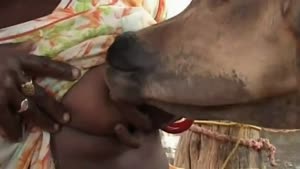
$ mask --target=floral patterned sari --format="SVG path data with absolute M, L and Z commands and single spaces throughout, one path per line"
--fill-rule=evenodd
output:
M 166 15 L 165 4 L 165 0 L 62 0 L 58 7 L 49 15 L 41 18 L 0 30 L 0 44 L 33 41 L 35 42 L 35 48 L 31 51 L 34 54 L 69 63 L 78 67 L 82 70 L 83 74 L 92 67 L 101 64 L 105 61 L 106 52 L 108 48 L 114 40 L 115 36 L 125 31 L 133 31 L 141 29 L 163 20 Z M 11 169 L 55 169 L 50 149 L 50 133 L 38 130 L 30 133 L 25 132 L 22 142 L 13 144 L 0 137 L 0 168 Z M 74 83 L 47 78 L 45 79 L 39 79 L 38 83 L 59 99 L 67 92 Z

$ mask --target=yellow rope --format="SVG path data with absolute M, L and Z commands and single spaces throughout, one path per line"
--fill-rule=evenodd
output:
M 262 130 L 262 128 L 257 126 L 245 124 L 238 123 L 232 122 L 211 121 L 205 121 L 197 120 L 193 123 L 198 124 L 214 125 L 223 126 L 234 126 L 238 127 L 243 126 L 244 128 L 248 128 L 253 129 L 260 131 Z
M 237 127 L 243 125 L 244 128 L 248 128 L 260 131 L 266 131 L 274 133 L 282 133 L 299 132 L 300 130 L 300 129 L 278 129 L 264 128 L 253 125 L 237 123 L 235 122 L 230 122 L 208 121 L 197 120 L 193 123 L 198 124 L 212 125 L 225 126 L 235 126 Z
M 235 146 L 227 157 L 221 168 L 221 169 L 225 169 L 228 164 L 230 160 L 236 152 L 238 149 L 238 147 L 241 141 L 241 137 L 242 131 L 244 128 L 244 126 L 243 125 L 239 125 L 240 127 L 240 128 L 238 136 L 238 140 L 235 145 Z

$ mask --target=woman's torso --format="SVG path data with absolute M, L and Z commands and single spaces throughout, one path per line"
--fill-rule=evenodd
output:
M 100 80 L 104 70 L 104 66 L 99 66 L 87 73 L 83 78 L 65 97 L 63 101 L 72 111 L 73 118 L 74 118 L 70 125 L 71 127 L 64 127 L 61 132 L 53 136 L 52 145 L 54 149 L 53 154 L 60 169 L 83 169 L 81 168 L 96 169 L 102 168 L 109 169 L 130 169 L 134 168 L 145 169 L 167 169 L 168 165 L 166 156 L 161 144 L 159 133 L 156 129 L 150 133 L 142 133 L 138 131 L 134 132 L 142 142 L 141 147 L 137 149 L 134 149 L 127 147 L 119 142 L 113 135 L 113 127 L 108 124 L 115 124 L 108 121 L 110 120 L 123 122 L 121 116 L 118 111 L 110 110 L 100 110 L 102 106 L 96 101 L 101 99 L 99 94 L 104 88 L 104 81 Z M 108 109 L 113 109 L 116 107 L 104 106 Z M 83 103 L 83 100 L 88 100 L 87 104 Z
M 131 169 L 134 167 L 141 169 L 164 169 L 168 168 L 167 160 L 161 146 L 160 139 L 157 130 L 147 134 L 142 134 L 143 143 L 140 149 L 133 149 L 127 148 L 122 145 L 111 135 L 101 135 L 104 126 L 101 120 L 104 122 L 105 118 L 109 118 L 111 114 L 105 114 L 106 111 L 101 110 L 101 106 L 98 104 L 97 99 L 101 99 L 97 93 L 101 88 L 103 81 L 99 80 L 99 73 L 104 70 L 100 66 L 87 73 L 68 93 L 62 101 L 67 107 L 72 109 L 72 122 L 67 126 L 63 127 L 61 132 L 52 137 L 52 143 L 54 153 L 55 161 L 61 169 L 103 168 L 110 169 Z M 0 11 L 0 28 L 6 27 L 15 24 L 40 17 L 52 11 L 59 2 L 50 0 L 41 3 L 37 0 L 24 0 L 18 2 L 18 7 L 14 6 L 13 1 L 3 10 Z M 11 15 L 16 17 L 10 17 L 10 20 L 3 19 Z M 122 121 L 121 116 L 118 120 Z

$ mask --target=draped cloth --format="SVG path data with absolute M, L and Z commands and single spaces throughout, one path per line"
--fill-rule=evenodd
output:
M 6 28 L 0 30 L 0 44 L 25 42 L 30 41 L 34 41 L 34 47 L 31 53 L 40 56 L 48 57 L 54 60 L 70 63 L 81 69 L 83 74 L 93 67 L 105 62 L 106 51 L 113 42 L 115 37 L 119 34 L 125 31 L 135 31 L 152 25 L 165 19 L 166 15 L 165 0 L 62 0 L 56 9 L 49 15 L 24 23 Z M 50 134 L 39 129 L 33 132 L 25 132 L 21 141 L 17 143 L 11 143 L 0 136 L 0 169 L 53 169 L 55 168 L 50 149 Z M 76 82 L 59 81 L 51 78 L 46 78 L 42 79 L 38 79 L 37 83 L 46 89 L 50 94 L 54 95 L 57 99 L 61 99 L 64 95 Z

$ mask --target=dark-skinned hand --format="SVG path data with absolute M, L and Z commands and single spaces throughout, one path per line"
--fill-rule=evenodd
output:
M 0 118 L 0 122 L 1 134 L 3 135 L 12 141 L 16 141 L 21 137 L 23 125 L 27 122 L 50 132 L 54 132 L 59 129 L 59 124 L 63 124 L 69 121 L 71 115 L 67 114 L 61 104 L 47 94 L 43 88 L 35 84 L 35 93 L 33 96 L 27 97 L 21 92 L 21 86 L 35 77 L 49 77 L 72 81 L 76 79 L 80 76 L 80 71 L 77 69 L 67 64 L 51 60 L 45 57 L 37 56 L 29 54 L 31 48 L 31 44 L 6 44 L 4 45 L 0 45 L 0 55 L 1 59 L 0 66 L 0 111 L 1 109 Z M 29 108 L 25 111 L 21 113 L 17 112 L 19 111 L 22 101 L 27 98 L 29 102 Z

